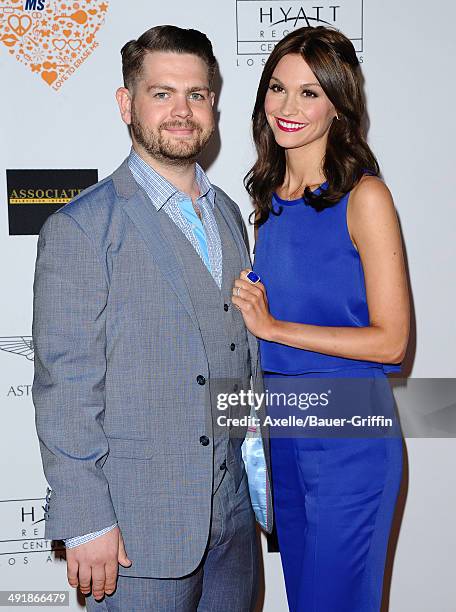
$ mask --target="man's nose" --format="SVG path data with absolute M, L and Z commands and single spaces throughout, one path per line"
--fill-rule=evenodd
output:
M 185 96 L 177 96 L 174 101 L 174 104 L 171 112 L 172 116 L 183 118 L 188 118 L 193 115 L 192 110 L 187 97 Z

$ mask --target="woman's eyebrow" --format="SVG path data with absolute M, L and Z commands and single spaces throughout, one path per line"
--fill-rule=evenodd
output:
M 312 86 L 321 87 L 320 83 L 316 82 L 312 82 L 314 83 L 305 83 L 300 86 L 303 87 L 310 87 Z
M 300 85 L 301 88 L 313 86 L 321 87 L 320 83 L 316 82 L 312 82 L 314 83 L 305 83 Z M 283 83 L 277 77 L 273 76 L 271 76 L 271 80 L 275 80 L 278 83 L 283 86 Z

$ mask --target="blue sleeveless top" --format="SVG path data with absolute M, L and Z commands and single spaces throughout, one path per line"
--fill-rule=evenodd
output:
M 350 238 L 346 217 L 349 192 L 337 204 L 318 212 L 301 198 L 294 200 L 284 200 L 274 194 L 272 203 L 274 211 L 283 210 L 279 216 L 270 213 L 266 222 L 259 228 L 255 250 L 254 271 L 259 274 L 266 288 L 271 315 L 280 320 L 322 326 L 364 327 L 369 325 L 369 318 L 363 269 L 360 257 Z M 292 347 L 260 339 L 261 366 L 263 370 L 285 374 L 295 374 L 365 367 L 381 367 L 385 373 L 400 371 L 400 365 L 384 364 L 376 362 L 339 357 Z M 326 187 L 326 182 L 319 189 Z

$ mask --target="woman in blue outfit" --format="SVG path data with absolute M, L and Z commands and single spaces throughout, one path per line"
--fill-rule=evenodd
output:
M 392 413 L 392 396 L 385 374 L 400 370 L 408 339 L 409 321 L 408 290 L 399 228 L 391 193 L 379 177 L 379 166 L 363 135 L 364 106 L 358 60 L 352 43 L 337 30 L 320 27 L 296 29 L 277 45 L 264 66 L 253 114 L 253 133 L 258 157 L 245 182 L 254 203 L 256 244 L 254 271 L 261 280 L 244 270 L 234 284 L 232 301 L 241 311 L 248 329 L 260 338 L 262 365 L 268 390 L 287 383 L 288 389 L 309 390 L 328 380 L 348 383 L 348 403 L 367 414 Z M 290 611 L 295 612 L 379 612 L 381 604 L 383 578 L 388 539 L 402 474 L 402 441 L 401 436 L 336 434 L 306 437 L 296 431 L 284 438 L 271 429 L 271 453 L 275 516 Z M 328 416 L 332 407 L 319 408 L 313 413 Z

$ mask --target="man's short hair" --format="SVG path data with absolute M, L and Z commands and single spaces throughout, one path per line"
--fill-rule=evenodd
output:
M 157 51 L 197 55 L 207 64 L 209 81 L 211 85 L 216 69 L 216 61 L 210 41 L 204 33 L 193 29 L 184 29 L 170 25 L 160 25 L 152 28 L 143 33 L 137 40 L 131 40 L 121 49 L 123 78 L 125 87 L 131 89 L 141 76 L 144 58 L 147 53 Z

